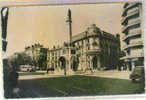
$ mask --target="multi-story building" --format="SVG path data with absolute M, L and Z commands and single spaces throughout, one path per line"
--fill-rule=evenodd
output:
M 48 62 L 48 68 L 61 69 L 62 69 L 65 67 L 62 65 L 66 64 L 66 68 L 68 65 L 70 61 L 71 66 L 69 67 L 72 67 L 67 69 L 71 69 L 73 71 L 80 70 L 85 71 L 89 69 L 95 69 L 95 70 L 104 68 L 113 69 L 117 68 L 119 61 L 120 43 L 120 38 L 118 34 L 117 35 L 113 35 L 104 31 L 101 30 L 94 24 L 89 27 L 88 27 L 86 31 L 78 34 L 72 37 L 71 46 L 68 45 L 70 44 L 67 44 L 61 47 L 55 47 L 52 49 L 48 50 L 48 54 L 47 58 Z M 61 62 L 64 58 L 64 64 Z M 71 56 L 70 58 L 68 57 Z M 72 53 L 69 53 L 70 52 Z
M 55 46 L 51 49 L 48 49 L 47 56 L 47 65 L 48 69 L 51 68 L 56 69 L 54 70 L 60 71 L 65 69 L 68 70 L 69 73 L 71 73 L 71 69 L 73 69 L 69 67 L 70 65 L 71 59 L 75 58 L 75 49 L 74 47 L 70 47 L 69 44 L 70 43 L 64 43 L 64 45 L 60 47 L 59 46 Z M 70 50 L 71 52 L 71 56 L 72 56 L 70 60 Z
M 35 45 L 25 47 L 25 51 L 24 52 L 28 55 L 35 58 L 40 55 L 40 51 L 42 47 L 42 45 L 38 44 L 33 44 Z
M 86 31 L 75 36 L 73 36 L 72 42 L 76 49 L 76 54 L 78 58 L 79 56 L 79 68 L 84 69 L 83 67 L 86 66 L 93 67 L 93 69 L 99 69 L 104 67 L 109 68 L 116 68 L 118 65 L 118 58 L 120 50 L 120 42 L 119 38 L 120 38 L 118 34 L 115 36 L 111 34 L 101 30 L 94 24 L 92 26 L 88 27 L 88 29 Z
M 125 49 L 126 55 L 126 56 L 120 59 L 123 59 L 126 63 L 126 65 L 131 71 L 134 67 L 139 66 L 144 66 L 144 57 L 143 42 L 144 36 L 142 28 L 142 3 L 134 2 L 136 3 L 132 2 L 133 3 L 128 2 L 130 3 L 125 3 L 123 7 L 124 8 L 123 10 L 121 24 L 123 25 L 122 32 L 124 35 L 124 37 L 122 38 L 125 44 L 123 47 L 124 51 Z
M 38 54 L 36 58 L 37 62 L 36 61 L 37 65 L 35 66 L 37 66 L 41 69 L 45 69 L 43 70 L 47 69 L 47 52 L 48 48 L 40 48 L 39 54 Z
M 43 46 L 38 43 L 39 44 L 33 44 L 35 45 L 25 47 L 25 49 L 24 53 L 28 55 L 32 58 L 33 62 L 33 63 L 36 67 L 40 66 L 38 64 L 38 62 L 40 58 L 41 53 L 41 49 L 43 49 Z

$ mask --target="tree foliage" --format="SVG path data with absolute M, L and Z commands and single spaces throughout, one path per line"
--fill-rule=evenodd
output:
M 27 64 L 32 65 L 32 58 L 28 55 L 23 52 L 21 53 L 19 53 L 16 59 L 17 59 L 18 64 L 21 65 Z

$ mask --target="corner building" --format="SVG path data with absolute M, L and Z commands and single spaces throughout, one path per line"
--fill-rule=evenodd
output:
M 134 2 L 136 3 L 125 3 L 123 7 L 123 11 L 122 15 L 123 19 L 122 18 L 121 24 L 123 25 L 122 32 L 124 35 L 124 37 L 122 38 L 125 44 L 123 48 L 125 50 L 126 54 L 126 56 L 122 58 L 126 63 L 126 65 L 129 69 L 130 71 L 133 70 L 134 67 L 140 66 L 144 66 L 144 53 L 143 46 L 144 36 L 142 28 L 143 25 L 141 19 L 142 21 L 142 3 Z
M 95 70 L 101 70 L 105 68 L 110 69 L 116 69 L 118 65 L 119 60 L 120 44 L 120 38 L 118 34 L 117 35 L 113 35 L 104 31 L 101 30 L 94 24 L 89 27 L 85 31 L 74 36 L 72 36 L 71 47 L 70 47 L 66 44 L 65 46 L 65 44 L 61 47 L 55 47 L 52 49 L 48 50 L 48 58 L 47 56 L 48 62 L 48 68 L 52 67 L 56 70 L 60 70 L 64 68 L 62 62 L 60 62 L 61 57 L 62 58 L 67 60 L 64 60 L 64 64 L 66 64 L 67 70 L 78 71 L 85 71 L 90 69 Z M 71 64 L 71 68 L 68 68 L 68 63 L 70 59 Z M 69 50 L 71 50 L 71 57 L 69 60 L 68 56 L 69 54 Z

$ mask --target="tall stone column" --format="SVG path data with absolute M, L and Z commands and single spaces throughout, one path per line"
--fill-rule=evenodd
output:
M 67 50 L 68 50 L 68 57 L 69 55 L 68 59 L 68 63 L 66 67 L 68 67 L 67 70 L 67 74 L 71 74 L 72 70 L 71 69 L 71 51 L 72 43 L 71 45 L 72 39 L 72 23 L 71 10 L 69 8 L 68 13 L 68 18 L 66 22 L 68 23 L 69 27 L 69 46 Z

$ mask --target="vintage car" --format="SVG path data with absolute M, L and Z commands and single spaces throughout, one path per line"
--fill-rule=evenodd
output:
M 130 79 L 133 81 L 131 82 L 143 82 L 145 77 L 144 71 L 144 67 L 142 66 L 137 66 L 137 68 L 136 66 L 130 75 Z
M 35 67 L 30 65 L 20 65 L 20 70 L 24 72 L 35 72 Z

